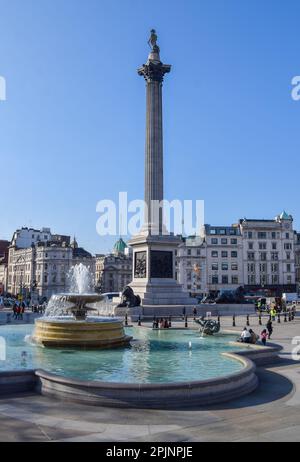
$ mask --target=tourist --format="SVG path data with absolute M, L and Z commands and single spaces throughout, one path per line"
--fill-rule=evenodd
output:
M 251 336 L 250 339 L 250 343 L 252 344 L 256 344 L 259 338 L 259 336 L 251 329 L 249 329 L 249 332 Z
M 162 317 L 160 320 L 160 329 L 163 329 L 164 327 L 164 321 Z
M 21 317 L 21 312 L 22 308 L 20 302 L 17 308 L 17 319 L 18 321 Z
M 272 309 L 271 307 L 270 314 L 273 322 L 274 320 L 275 322 L 276 312 L 276 311 L 274 307 Z
M 167 317 L 164 321 L 164 328 L 169 328 L 169 323 Z
M 18 304 L 14 303 L 13 308 L 13 318 L 16 319 L 17 319 L 17 305 Z
M 273 327 L 271 318 L 269 318 L 268 323 L 267 321 L 266 327 L 268 331 L 268 338 L 271 339 L 271 336 L 273 332 Z
M 265 328 L 261 333 L 261 340 L 264 346 L 266 345 L 267 338 L 268 336 L 267 331 Z
M 251 335 L 249 331 L 248 331 L 246 327 L 244 327 L 244 329 L 241 334 L 240 338 L 242 343 L 250 343 Z

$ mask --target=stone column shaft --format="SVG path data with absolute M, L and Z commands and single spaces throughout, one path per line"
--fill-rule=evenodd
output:
M 145 187 L 144 198 L 148 208 L 145 213 L 145 219 L 146 225 L 153 224 L 154 217 L 151 217 L 151 207 L 152 201 L 163 201 L 163 139 L 162 116 L 162 83 L 158 81 L 147 81 L 147 106 L 146 129 L 145 163 Z M 158 229 L 162 229 L 160 225 Z

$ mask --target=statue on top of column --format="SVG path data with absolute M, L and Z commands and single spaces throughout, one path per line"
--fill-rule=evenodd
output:
M 150 47 L 150 48 L 155 49 L 157 46 L 158 48 L 157 44 L 157 40 L 158 38 L 155 30 L 153 29 L 149 32 L 151 32 L 151 35 L 149 41 L 148 39 L 148 43 Z

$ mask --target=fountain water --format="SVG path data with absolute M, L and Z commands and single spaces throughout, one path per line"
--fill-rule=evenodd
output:
M 103 300 L 103 296 L 92 292 L 92 278 L 89 269 L 82 264 L 73 266 L 68 274 L 70 292 L 52 296 L 50 301 L 46 309 L 44 317 L 36 320 L 34 333 L 32 339 L 36 343 L 51 347 L 60 347 L 103 348 L 115 347 L 128 344 L 131 339 L 131 337 L 125 335 L 123 324 L 121 320 L 117 318 L 96 316 L 90 317 L 87 316 L 88 311 L 98 311 L 96 307 L 89 305 Z

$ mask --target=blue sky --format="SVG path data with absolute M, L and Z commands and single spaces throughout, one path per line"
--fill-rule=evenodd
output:
M 15 229 L 22 226 L 50 226 L 54 232 L 76 235 L 81 245 L 96 253 L 112 249 L 114 238 L 99 238 L 96 232 L 96 202 L 102 199 L 117 199 L 119 191 L 127 191 L 130 199 L 143 198 L 143 182 L 145 117 L 145 84 L 135 69 L 147 59 L 149 30 L 154 27 L 158 32 L 162 60 L 173 66 L 164 83 L 165 194 L 168 199 L 205 199 L 205 221 L 212 224 L 231 224 L 243 216 L 269 218 L 285 209 L 295 217 L 295 227 L 300 228 L 299 175 L 300 139 L 299 135 L 300 103 L 291 99 L 291 78 L 300 74 L 299 16 L 300 6 L 299 0 L 162 0 L 0 0 L 0 73 L 7 81 L 7 101 L 0 103 L 0 139 L 1 197 L 0 238 L 10 238 Z

